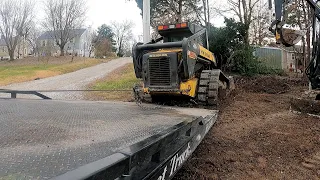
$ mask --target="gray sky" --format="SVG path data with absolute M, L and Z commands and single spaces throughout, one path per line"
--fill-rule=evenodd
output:
M 87 24 L 93 26 L 91 27 L 96 28 L 101 25 L 105 23 L 106 24 L 110 24 L 111 21 L 122 21 L 128 19 L 128 20 L 132 20 L 135 24 L 135 28 L 133 30 L 134 35 L 138 35 L 142 34 L 142 18 L 140 14 L 140 10 L 137 6 L 134 0 L 127 2 L 124 0 L 88 0 L 88 4 L 89 10 L 87 16 L 88 14 L 88 20 Z
M 142 34 L 142 18 L 140 14 L 140 10 L 137 6 L 135 0 L 128 1 L 124 0 L 87 0 L 88 9 L 86 26 L 91 26 L 95 29 L 103 24 L 110 24 L 111 21 L 122 21 L 126 19 L 131 20 L 136 24 L 133 30 L 133 34 L 137 37 Z M 37 2 L 36 7 L 37 16 L 40 21 L 44 13 L 41 7 L 44 0 L 33 0 Z M 223 25 L 223 18 L 214 18 L 210 20 L 214 25 L 219 26 Z M 211 0 L 210 4 L 219 3 L 219 0 Z
M 142 35 L 142 18 L 140 14 L 141 12 L 139 8 L 137 6 L 135 0 L 128 1 L 122 0 L 88 0 L 89 11 L 88 14 L 88 24 L 93 26 L 91 27 L 96 28 L 99 26 L 104 23 L 108 24 L 111 21 L 121 21 L 127 19 L 132 20 L 135 24 L 134 32 L 132 32 L 136 35 Z M 216 26 L 220 26 L 223 25 L 223 18 L 219 17 L 215 17 L 210 21 L 216 25 Z M 219 0 L 211 0 L 210 4 L 219 3 L 220 3 Z
M 85 26 L 90 26 L 95 29 L 96 29 L 103 24 L 110 24 L 111 21 L 115 21 L 132 20 L 135 24 L 135 28 L 134 26 L 133 32 L 136 36 L 142 34 L 142 18 L 140 14 L 140 10 L 137 6 L 134 0 L 127 2 L 124 0 L 87 0 L 88 11 Z M 44 4 L 45 0 L 32 0 L 36 3 L 35 11 L 36 17 L 39 22 L 43 19 L 45 13 L 43 9 Z

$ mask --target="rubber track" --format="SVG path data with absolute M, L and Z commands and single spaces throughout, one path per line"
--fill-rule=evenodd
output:
M 218 74 L 211 70 L 205 70 L 203 71 L 202 71 L 199 84 L 198 95 L 198 100 L 199 104 L 206 106 L 213 106 L 217 107 L 218 105 L 218 99 L 219 79 L 219 74 Z

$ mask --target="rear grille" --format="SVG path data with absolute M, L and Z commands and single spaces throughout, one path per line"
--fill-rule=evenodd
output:
M 158 57 L 156 58 L 150 58 L 149 61 L 149 69 L 150 85 L 153 86 L 170 86 L 171 84 L 170 62 L 170 58 L 166 57 Z

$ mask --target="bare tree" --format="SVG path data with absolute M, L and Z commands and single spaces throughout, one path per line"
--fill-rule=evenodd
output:
M 113 31 L 114 35 L 114 39 L 116 43 L 117 48 L 117 52 L 118 56 L 123 56 L 125 51 L 124 47 L 127 47 L 127 43 L 129 43 L 132 39 L 133 36 L 132 31 L 133 25 L 135 24 L 131 21 L 126 20 L 122 22 L 117 22 L 113 21 L 111 24 Z
M 41 32 L 41 31 L 39 27 L 37 27 L 35 23 L 31 23 L 30 27 L 28 28 L 29 30 L 26 34 L 26 40 L 28 44 L 32 47 L 32 54 L 35 55 L 39 56 L 39 45 L 40 47 L 38 40 L 39 36 L 40 38 Z
M 302 60 L 303 68 L 304 70 L 306 68 L 310 61 L 311 51 L 311 37 L 310 39 L 312 22 L 313 21 L 312 16 L 314 12 L 312 10 L 307 2 L 303 0 L 299 0 L 297 3 L 297 7 L 295 10 L 297 18 L 297 24 L 301 30 L 306 30 L 306 34 L 305 38 L 303 35 L 302 40 L 302 50 L 303 56 Z
M 270 17 L 269 16 L 268 4 L 266 1 L 262 0 L 260 0 L 260 2 L 254 8 L 252 15 L 252 21 L 251 23 L 249 37 L 250 35 L 251 44 L 259 45 L 259 46 L 267 44 L 269 42 L 264 42 L 265 38 L 272 38 L 275 36 L 274 35 L 270 33 L 269 28 L 271 22 L 269 20 Z
M 250 26 L 253 20 L 253 16 L 255 8 L 260 0 L 227 0 L 228 7 L 223 7 L 215 8 L 215 10 L 219 12 L 220 15 L 229 14 L 231 13 L 235 15 L 240 22 L 245 25 L 247 33 L 248 31 L 249 33 Z M 249 44 L 249 34 L 248 32 L 245 38 L 245 43 Z
M 88 38 L 89 42 L 87 42 L 91 45 L 87 48 L 90 48 L 88 50 L 89 52 L 88 57 L 91 57 L 93 51 L 94 52 L 95 51 L 94 42 L 96 36 L 96 32 L 94 31 L 90 32 L 88 35 L 89 37 Z
M 105 38 L 104 39 L 100 41 L 96 44 L 95 51 L 95 55 L 100 58 L 103 58 L 111 54 L 112 50 L 112 43 L 109 39 Z
M 86 12 L 86 5 L 85 0 L 47 0 L 45 4 L 45 8 L 46 12 L 45 21 L 43 22 L 43 26 L 46 30 L 51 32 L 51 35 L 57 45 L 59 46 L 60 50 L 61 56 L 64 56 L 64 49 L 66 44 L 76 36 L 74 29 L 81 28 L 85 20 Z
M 209 17 L 208 16 L 204 16 L 204 12 L 202 4 L 203 3 L 207 5 L 206 0 L 151 0 L 150 2 L 151 14 L 151 26 L 154 28 L 160 24 L 167 24 L 187 21 L 192 22 L 204 22 L 205 17 Z M 135 0 L 137 3 L 138 7 L 142 10 L 143 2 L 142 0 Z M 208 11 L 208 7 L 207 9 L 206 13 Z
M 14 60 L 14 57 L 15 51 L 20 40 L 27 28 L 33 18 L 33 3 L 30 1 L 25 0 L 23 2 L 15 0 L 1 0 L 0 3 L 0 32 L 4 37 L 5 42 L 7 47 L 10 58 L 10 60 Z

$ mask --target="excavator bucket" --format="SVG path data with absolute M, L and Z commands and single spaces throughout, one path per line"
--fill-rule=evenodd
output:
M 283 25 L 278 31 L 280 38 L 279 40 L 279 36 L 277 38 L 277 41 L 282 41 L 280 42 L 286 46 L 292 46 L 298 43 L 306 33 L 304 30 L 299 30 L 288 25 Z
M 299 42 L 306 33 L 306 31 L 302 30 L 301 30 L 296 26 L 292 26 L 286 23 L 289 17 L 289 15 L 297 11 L 298 5 L 295 1 L 291 1 L 289 0 L 285 1 L 281 0 L 274 0 L 275 8 L 275 16 L 276 20 L 272 22 L 270 27 L 269 28 L 270 31 L 276 36 L 276 40 L 277 44 L 282 44 L 289 47 L 293 46 Z M 269 0 L 269 9 L 271 12 L 272 6 L 272 2 L 273 1 Z

